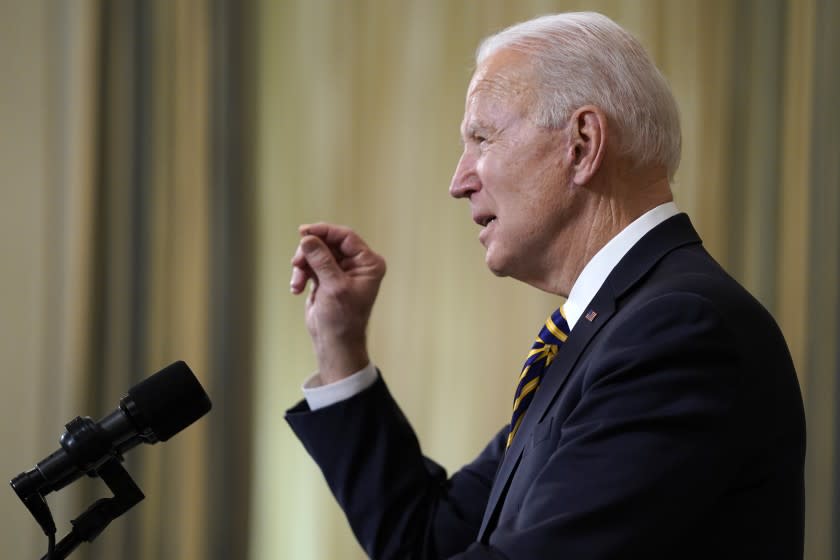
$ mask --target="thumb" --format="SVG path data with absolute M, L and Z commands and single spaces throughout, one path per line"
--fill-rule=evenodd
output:
M 319 282 L 328 282 L 332 279 L 338 278 L 342 272 L 332 253 L 319 237 L 311 236 L 306 236 L 301 241 L 301 249 L 306 260 L 309 266 L 317 277 Z

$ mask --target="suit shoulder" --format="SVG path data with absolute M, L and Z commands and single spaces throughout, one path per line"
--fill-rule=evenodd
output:
M 641 282 L 637 290 L 628 294 L 629 298 L 654 299 L 668 294 L 674 297 L 698 298 L 708 303 L 709 307 L 724 315 L 734 314 L 738 316 L 747 314 L 776 324 L 774 320 L 762 303 L 735 279 L 700 246 L 679 248 L 663 259 L 652 268 L 648 277 Z
M 676 330 L 692 330 L 690 324 L 700 322 L 714 326 L 706 336 L 716 335 L 725 337 L 729 345 L 735 346 L 744 361 L 774 361 L 776 366 L 784 364 L 789 371 L 793 370 L 792 361 L 780 328 L 768 310 L 754 296 L 732 277 L 700 246 L 679 248 L 659 261 L 642 280 L 619 300 L 617 314 L 621 319 L 633 322 L 647 319 Z

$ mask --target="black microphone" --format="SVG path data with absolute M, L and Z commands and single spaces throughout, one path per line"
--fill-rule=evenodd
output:
M 167 440 L 200 418 L 211 409 L 211 401 L 196 377 L 182 360 L 168 366 L 132 387 L 120 401 L 118 408 L 97 422 L 88 417 L 78 417 L 70 421 L 60 439 L 60 448 L 40 462 L 33 469 L 20 474 L 11 481 L 11 485 L 27 506 L 34 496 L 40 496 L 40 501 L 49 493 L 59 490 L 86 474 L 92 474 L 110 458 L 122 459 L 121 454 L 141 443 L 151 444 Z

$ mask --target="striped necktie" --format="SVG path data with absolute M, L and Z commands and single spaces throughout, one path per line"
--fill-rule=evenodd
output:
M 507 440 L 507 447 L 509 447 L 519 428 L 526 412 L 540 383 L 543 374 L 555 357 L 560 347 L 566 340 L 570 330 L 561 307 L 549 317 L 539 333 L 526 359 L 521 372 L 514 400 L 510 431 Z

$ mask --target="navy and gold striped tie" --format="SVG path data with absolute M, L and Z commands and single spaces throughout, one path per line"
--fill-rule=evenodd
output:
M 507 447 L 509 447 L 519 428 L 526 411 L 532 400 L 544 373 L 555 357 L 559 348 L 566 340 L 570 330 L 561 307 L 554 312 L 547 320 L 536 339 L 526 359 L 521 372 L 513 404 L 513 413 L 510 425 L 510 430 L 507 440 Z

